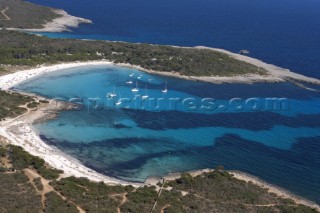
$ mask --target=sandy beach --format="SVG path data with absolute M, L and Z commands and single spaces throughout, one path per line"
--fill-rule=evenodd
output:
M 36 68 L 20 71 L 9 74 L 8 75 L 0 76 L 0 89 L 4 90 L 8 90 L 12 87 L 24 81 L 37 76 L 56 71 L 63 69 L 78 67 L 85 66 L 106 65 L 112 65 L 112 62 L 104 61 L 91 61 L 89 62 L 80 62 L 68 63 L 60 64 L 49 66 L 40 66 Z
M 90 24 L 93 22 L 92 21 L 87 19 L 74 16 L 73 16 L 69 14 L 65 11 L 60 9 L 55 9 L 57 10 L 52 10 L 57 14 L 61 16 L 59 17 L 54 19 L 50 22 L 46 23 L 41 29 L 29 29 L 11 28 L 7 28 L 7 30 L 18 30 L 32 32 L 61 32 L 70 31 L 69 28 L 76 28 L 81 24 Z
M 213 49 L 216 51 L 220 51 L 233 57 L 239 60 L 241 60 L 266 69 L 269 73 L 266 75 L 258 75 L 254 74 L 233 76 L 185 76 L 173 71 L 174 72 L 161 72 L 153 70 L 146 69 L 140 66 L 128 64 L 120 63 L 115 63 L 106 60 L 82 62 L 78 62 L 66 63 L 54 65 L 47 66 L 41 65 L 36 68 L 20 71 L 7 75 L 1 76 L 0 81 L 0 89 L 7 90 L 12 87 L 24 81 L 37 76 L 63 69 L 85 66 L 106 65 L 115 65 L 135 69 L 152 74 L 160 75 L 177 78 L 188 80 L 198 81 L 217 84 L 228 83 L 243 83 L 250 84 L 260 82 L 270 83 L 289 82 L 302 82 L 310 84 L 320 85 L 320 80 L 315 78 L 308 77 L 303 75 L 292 72 L 287 69 L 282 68 L 277 66 L 260 61 L 260 60 L 237 54 L 225 50 Z M 303 86 L 302 87 L 309 90 L 313 90 L 313 89 Z
M 8 143 L 23 147 L 28 152 L 33 155 L 43 158 L 48 164 L 54 168 L 65 171 L 61 177 L 67 177 L 71 176 L 80 177 L 85 177 L 90 180 L 98 182 L 102 181 L 106 183 L 114 185 L 115 184 L 127 185 L 140 186 L 141 184 L 122 181 L 114 178 L 108 177 L 82 165 L 78 160 L 69 156 L 57 149 L 44 143 L 33 129 L 31 124 L 40 119 L 48 119 L 54 117 L 54 115 L 60 111 L 62 105 L 57 105 L 56 101 L 51 100 L 49 104 L 43 104 L 36 110 L 32 110 L 16 118 L 4 120 L 0 122 L 0 135 L 5 138 L 5 142 Z
M 48 118 L 61 109 L 57 108 L 55 102 L 49 101 L 51 103 L 42 105 L 36 111 L 32 111 L 13 119 L 7 119 L 0 122 L 0 135 L 6 138 L 6 142 L 16 145 L 22 146 L 25 150 L 33 155 L 41 157 L 51 166 L 64 171 L 63 177 L 72 176 L 85 177 L 93 181 L 103 181 L 109 184 L 121 184 L 125 185 L 130 184 L 138 187 L 142 185 L 138 183 L 130 183 L 106 176 L 96 172 L 84 166 L 77 160 L 67 155 L 55 148 L 48 145 L 42 141 L 32 127 L 32 123 L 40 119 Z M 20 71 L 6 75 L 0 77 L 0 90 L 7 90 L 24 81 L 37 76 L 63 69 L 85 66 L 106 65 L 116 65 L 134 68 L 150 73 L 191 80 L 208 82 L 213 83 L 242 83 L 265 82 L 284 82 L 288 77 L 296 80 L 315 84 L 320 84 L 320 80 L 303 76 L 275 66 L 267 64 L 259 60 L 236 54 L 225 52 L 233 57 L 238 57 L 239 60 L 247 60 L 247 62 L 260 66 L 268 70 L 270 74 L 265 76 L 253 76 L 215 77 L 204 77 L 182 76 L 174 72 L 160 72 L 144 69 L 139 66 L 135 66 L 128 64 L 115 64 L 109 61 L 99 61 L 79 62 L 60 64 L 48 66 L 42 66 L 32 69 Z M 293 196 L 287 192 L 264 182 L 254 177 L 239 172 L 233 173 L 236 177 L 242 180 L 251 181 L 259 185 L 270 189 L 270 191 L 282 196 L 290 198 L 299 203 L 314 207 L 320 209 L 317 205 L 309 201 Z M 204 171 L 210 170 L 202 170 L 191 173 L 194 175 L 199 174 Z M 170 178 L 176 178 L 180 175 L 171 175 Z M 146 185 L 151 183 L 147 181 Z

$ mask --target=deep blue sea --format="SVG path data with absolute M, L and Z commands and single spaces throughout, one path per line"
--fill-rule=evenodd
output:
M 171 172 L 179 172 L 207 168 L 214 168 L 222 164 L 227 169 L 244 171 L 320 203 L 320 93 L 305 90 L 288 83 L 247 85 L 241 84 L 227 84 L 215 85 L 151 75 L 135 70 L 111 66 L 96 66 L 67 69 L 35 78 L 21 84 L 16 89 L 39 94 L 51 98 L 59 98 L 79 103 L 83 106 L 75 111 L 63 111 L 56 119 L 33 126 L 43 140 L 73 156 L 89 167 L 110 176 L 133 181 L 143 181 L 150 176 L 162 176 Z M 286 98 L 281 107 L 268 107 L 267 98 Z M 118 97 L 108 98 L 108 93 L 114 93 Z M 130 91 L 137 86 L 140 92 Z M 148 99 L 142 100 L 143 95 L 149 95 Z M 166 84 L 169 92 L 163 93 Z M 208 98 L 215 103 L 209 105 Z M 130 80 L 134 84 L 126 84 Z M 121 103 L 116 105 L 119 99 Z
M 55 119 L 35 126 L 42 139 L 75 157 L 89 167 L 105 174 L 127 180 L 143 181 L 149 176 L 161 176 L 171 172 L 180 172 L 222 165 L 226 168 L 244 171 L 312 200 L 320 203 L 320 93 L 299 88 L 289 83 L 244 85 L 240 84 L 226 84 L 216 85 L 155 76 L 130 69 L 113 66 L 97 66 L 64 70 L 33 79 L 20 85 L 16 89 L 37 93 L 52 98 L 61 98 L 81 102 L 83 109 L 78 111 L 64 111 Z M 244 49 L 250 50 L 250 56 L 308 76 L 320 78 L 320 0 L 155 0 L 151 1 L 143 0 L 118 1 L 114 0 L 29 0 L 32 2 L 64 9 L 71 14 L 93 20 L 94 24 L 84 25 L 67 33 L 44 34 L 53 37 L 59 37 L 108 40 L 189 46 L 201 45 L 226 49 L 235 52 Z M 287 98 L 283 110 L 270 110 L 266 103 L 266 98 Z M 143 102 L 137 94 L 146 95 L 160 102 Z M 118 97 L 110 100 L 105 96 L 109 93 L 115 93 Z M 131 89 L 136 86 L 137 81 L 140 92 L 132 94 Z M 122 98 L 121 104 L 114 106 L 118 98 Z M 168 93 L 161 93 L 167 83 Z M 208 102 L 207 98 L 215 99 L 214 104 Z M 247 98 L 255 98 L 245 104 Z M 133 81 L 132 85 L 125 82 Z M 258 103 L 258 109 L 253 106 Z
M 32 2 L 64 9 L 74 15 L 90 19 L 95 23 L 91 25 L 84 25 L 70 33 L 46 34 L 52 37 L 63 37 L 110 40 L 136 42 L 145 42 L 159 44 L 171 44 L 185 46 L 192 46 L 201 45 L 226 49 L 235 52 L 245 49 L 249 50 L 251 56 L 308 76 L 320 78 L 320 0 L 314 0 L 151 0 L 132 0 L 128 1 L 120 0 L 29 0 Z

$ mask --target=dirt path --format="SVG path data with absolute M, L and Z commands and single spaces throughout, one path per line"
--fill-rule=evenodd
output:
M 35 171 L 31 169 L 24 169 L 24 172 L 27 177 L 28 177 L 30 182 L 38 193 L 41 194 L 42 199 L 41 197 L 42 205 L 43 209 L 45 209 L 45 202 L 46 198 L 45 194 L 49 193 L 49 192 L 53 191 L 64 200 L 67 200 L 67 198 L 62 195 L 58 192 L 49 184 L 50 182 L 50 181 L 45 179 L 41 176 Z M 43 186 L 43 190 L 41 191 L 39 191 L 37 187 L 35 185 L 33 180 L 36 178 L 40 178 Z M 73 202 L 71 201 L 68 202 L 72 203 L 78 209 L 79 213 L 85 213 L 85 211 L 79 206 Z
M 28 108 L 27 106 L 28 104 L 34 102 L 32 101 L 27 103 L 23 105 L 18 106 L 21 108 L 23 108 L 27 110 L 26 112 L 16 117 L 12 118 L 8 118 L 4 121 L 2 121 L 1 125 L 3 126 L 8 125 L 28 114 L 33 110 L 37 110 L 39 108 L 37 107 L 33 109 Z
M 27 177 L 28 177 L 30 182 L 38 193 L 41 194 L 41 200 L 43 209 L 45 209 L 45 198 L 46 200 L 45 194 L 55 190 L 49 185 L 49 181 L 42 178 L 39 174 L 34 171 L 30 169 L 24 169 L 24 172 Z M 34 179 L 36 178 L 40 178 L 43 186 L 43 190 L 41 191 L 40 192 L 34 183 Z
M 0 165 L 2 163 L 4 167 L 8 168 L 12 168 L 12 164 L 11 164 L 9 159 L 6 157 L 0 157 Z
M 158 200 L 159 196 L 160 197 L 163 190 L 164 186 L 166 182 L 166 180 L 164 179 L 162 179 L 162 185 L 158 192 L 158 194 L 156 198 L 155 202 L 150 212 L 151 213 L 153 212 L 156 207 Z
M 5 13 L 11 8 L 7 7 L 6 8 L 0 11 L 5 18 L 6 19 L 2 19 L 0 20 L 5 20 L 9 21 L 12 19 Z
M 114 198 L 118 196 L 122 198 L 122 200 L 118 208 L 117 209 L 117 213 L 121 213 L 120 207 L 127 201 L 127 196 L 126 198 L 127 193 L 123 193 L 119 194 L 114 194 L 109 196 Z

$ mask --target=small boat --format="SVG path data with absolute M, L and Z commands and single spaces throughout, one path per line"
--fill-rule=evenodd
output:
M 137 79 L 141 79 L 142 77 L 143 76 L 138 76 Z
M 115 98 L 117 95 L 113 93 L 109 93 L 108 96 L 110 98 Z
M 115 92 L 115 86 L 112 93 L 108 93 L 107 96 L 109 98 L 115 98 L 117 96 Z
M 125 83 L 129 84 L 133 84 L 133 81 L 128 81 Z
M 134 75 L 134 73 L 132 73 L 128 76 L 133 77 Z
M 249 54 L 251 53 L 247 50 L 241 50 L 240 49 L 239 54 Z
M 122 104 L 121 99 L 121 94 L 119 92 L 119 98 L 117 102 L 116 101 L 115 105 L 118 106 Z
M 131 89 L 132 92 L 139 92 L 138 83 L 137 81 L 136 83 L 136 87 Z
M 165 87 L 162 91 L 162 93 L 167 93 L 168 92 L 167 85 L 167 80 L 165 86 Z
M 149 95 L 148 97 L 147 90 L 147 84 L 145 90 L 145 95 L 141 96 L 142 99 L 148 99 Z

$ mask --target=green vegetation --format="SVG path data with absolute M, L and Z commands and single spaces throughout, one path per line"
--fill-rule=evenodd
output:
M 91 41 L 68 39 L 54 39 L 18 32 L 0 30 L 0 64 L 23 65 L 35 66 L 39 64 L 77 61 L 100 60 L 104 59 L 118 63 L 127 63 L 133 65 L 138 65 L 145 69 L 149 69 L 161 72 L 170 72 L 174 71 L 183 75 L 204 76 L 229 76 L 252 73 L 265 74 L 265 70 L 245 62 L 234 59 L 224 53 L 203 49 L 185 48 L 181 48 L 166 46 L 143 44 L 136 44 L 120 42 L 96 41 Z
M 3 91 L 0 90 L 0 120 L 1 120 L 7 117 L 13 117 L 24 113 L 27 111 L 26 108 L 22 107 L 18 107 L 27 103 L 31 103 L 32 105 L 36 104 L 33 98 L 28 96 L 23 95 L 16 93 L 11 93 Z
M 10 145 L 9 144 L 8 155 L 8 156 L 14 168 L 19 170 L 31 167 L 31 166 L 37 169 L 41 168 L 45 164 L 44 160 L 38 157 L 34 156 L 23 150 L 23 148 L 18 146 Z
M 42 181 L 41 183 L 41 178 L 35 178 L 33 181 L 38 191 L 42 191 L 44 187 L 43 186 Z
M 38 173 L 44 177 L 46 179 L 50 180 L 57 179 L 62 172 L 62 171 L 50 168 L 46 165 L 44 160 L 38 157 L 34 156 L 23 150 L 24 149 L 18 146 L 10 145 L 9 146 L 8 153 L 8 157 L 12 164 L 14 168 L 15 169 L 19 170 L 27 168 L 32 168 L 36 169 Z
M 45 212 L 52 213 L 77 213 L 79 212 L 75 206 L 71 203 L 62 199 L 60 195 L 59 197 L 55 192 L 50 192 L 46 194 L 46 201 L 45 208 Z
M 17 173 L 8 174 L 0 173 L 0 212 L 3 213 L 31 213 L 39 212 L 42 208 L 41 200 L 40 195 L 37 194 L 35 189 L 34 189 L 26 176 L 21 172 L 15 172 Z
M 52 9 L 47 7 L 41 6 L 24 1 L 20 0 L 0 0 L 0 10 L 6 10 L 5 14 L 11 19 L 9 20 L 0 13 L 0 27 L 5 27 L 9 28 L 9 27 L 25 29 L 37 28 L 41 28 L 46 22 L 50 21 L 55 18 L 60 17 L 60 15 L 56 14 Z
M 128 201 L 122 206 L 121 207 L 121 211 L 124 212 L 150 212 L 154 204 L 157 197 L 157 192 L 155 187 L 154 186 L 150 187 L 144 186 L 146 187 L 139 188 L 135 191 L 129 192 L 127 196 Z
M 166 182 L 159 197 L 156 186 L 146 186 L 135 189 L 131 186 L 107 185 L 103 183 L 96 183 L 83 178 L 70 177 L 57 180 L 62 171 L 51 168 L 41 158 L 31 155 L 17 145 L 0 146 L 0 212 L 9 213 L 21 212 L 25 213 L 34 212 L 58 213 L 62 212 L 75 213 L 80 208 L 87 212 L 149 212 L 155 204 L 155 212 L 177 213 L 184 212 L 220 212 L 269 212 L 292 213 L 316 213 L 315 209 L 302 205 L 297 205 L 294 201 L 281 198 L 256 185 L 236 179 L 230 174 L 220 169 L 194 177 L 188 174 L 184 174 L 177 180 Z M 249 73 L 266 74 L 266 70 L 232 58 L 225 54 L 210 50 L 143 44 L 133 44 L 121 42 L 91 41 L 64 39 L 51 39 L 19 32 L 9 31 L 2 29 L 0 33 L 0 74 L 6 72 L 5 65 L 21 65 L 34 66 L 45 63 L 50 64 L 61 62 L 97 60 L 108 60 L 117 63 L 126 63 L 161 72 L 177 72 L 183 75 L 206 76 L 230 76 Z M 39 28 L 46 22 L 59 16 L 50 9 L 19 0 L 0 0 L 0 8 L 10 19 L 5 20 L 0 17 L 0 27 Z M 36 108 L 39 103 L 47 103 L 47 101 L 36 102 L 32 97 L 0 91 L 0 120 L 19 115 L 27 111 L 25 105 L 29 108 Z M 31 171 L 42 178 L 31 178 L 26 171 Z M 45 196 L 41 197 L 42 192 Z
M 120 204 L 120 201 L 113 196 L 112 195 L 125 193 L 133 190 L 133 187 L 129 186 L 125 187 L 121 186 L 109 186 L 103 183 L 95 183 L 91 182 L 84 178 L 79 178 L 69 177 L 71 178 L 66 178 L 59 181 L 53 181 L 52 184 L 53 187 L 64 196 L 68 197 L 72 201 L 82 207 L 85 211 L 90 212 L 116 212 L 117 208 Z
M 166 183 L 164 187 L 171 187 L 170 191 L 165 190 L 158 200 L 158 204 L 155 212 L 159 212 L 164 206 L 168 206 L 165 212 L 293 212 L 317 212 L 316 210 L 300 205 L 296 205 L 294 201 L 287 199 L 280 198 L 276 195 L 268 192 L 267 190 L 260 187 L 249 182 L 242 181 L 235 178 L 230 174 L 224 171 L 215 171 L 207 173 L 194 177 L 188 174 L 184 174 L 177 180 Z M 181 193 L 184 192 L 184 197 Z
M 37 107 L 39 104 L 40 103 L 34 102 L 30 102 L 32 103 L 28 103 L 27 106 L 27 107 L 32 109 Z
M 63 171 L 55 169 L 49 168 L 46 167 L 48 166 L 42 166 L 41 168 L 37 169 L 38 173 L 43 177 L 46 179 L 51 180 L 57 179 Z
M 7 152 L 7 151 L 4 147 L 0 146 L 0 157 L 5 157 Z
M 37 212 L 42 211 L 48 213 L 53 213 L 68 212 L 72 213 L 79 212 L 79 208 L 87 212 L 112 213 L 120 211 L 125 213 L 129 212 L 133 213 L 150 212 L 156 202 L 155 208 L 153 212 L 180 213 L 187 213 L 191 212 L 200 213 L 209 213 L 213 212 L 222 213 L 242 212 L 267 213 L 271 212 L 280 213 L 316 213 L 316 210 L 303 205 L 297 205 L 294 201 L 281 198 L 256 185 L 239 180 L 221 169 L 194 177 L 188 174 L 184 174 L 178 179 L 171 181 L 165 182 L 162 192 L 158 197 L 158 189 L 154 186 L 146 186 L 135 189 L 133 186 L 107 185 L 104 183 L 91 182 L 85 178 L 80 178 L 70 177 L 59 180 L 55 179 L 50 181 L 49 185 L 41 180 L 41 178 L 33 178 L 32 182 L 24 173 L 26 167 L 37 173 L 36 167 L 43 168 L 43 161 L 36 157 L 26 153 L 19 147 L 10 145 L 5 147 L 0 147 L 1 152 L 11 163 L 16 170 L 9 172 L 0 172 L 0 212 Z M 46 187 L 46 190 L 42 205 L 42 199 L 40 195 Z M 45 187 L 42 183 L 47 184 Z

